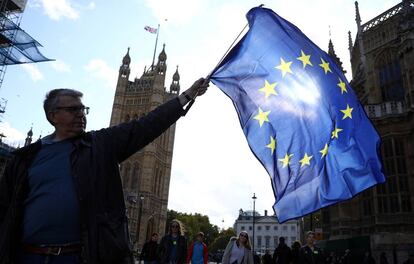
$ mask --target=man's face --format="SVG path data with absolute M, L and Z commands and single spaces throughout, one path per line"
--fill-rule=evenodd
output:
M 158 235 L 153 235 L 152 237 L 152 241 L 158 241 Z
M 85 131 L 86 125 L 86 118 L 84 108 L 80 98 L 73 97 L 69 96 L 60 96 L 58 102 L 57 107 L 53 111 L 48 114 L 49 118 L 53 123 L 57 132 L 68 136 L 73 137 L 79 135 Z
M 313 245 L 315 240 L 314 234 L 309 234 L 307 237 L 307 244 L 309 245 Z
M 202 235 L 199 235 L 196 237 L 199 242 L 203 242 L 204 238 Z

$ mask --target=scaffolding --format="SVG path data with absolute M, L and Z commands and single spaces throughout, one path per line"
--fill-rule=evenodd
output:
M 1 89 L 7 67 L 9 65 L 28 63 L 33 63 L 45 61 L 51 60 L 42 55 L 38 48 L 43 46 L 22 29 L 20 27 L 21 16 L 26 5 L 27 0 L 0 0 L 0 89 Z M 1 121 L 1 117 L 5 110 L 5 106 L 4 102 L 0 100 L 0 123 Z

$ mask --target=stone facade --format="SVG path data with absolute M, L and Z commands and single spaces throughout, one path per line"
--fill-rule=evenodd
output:
M 150 237 L 153 232 L 164 233 L 167 216 L 167 208 L 175 130 L 175 124 L 163 134 L 144 148 L 120 164 L 120 171 L 124 190 L 126 207 L 128 212 L 130 233 L 135 249 L 140 249 L 145 241 Z M 145 69 L 141 77 L 129 81 L 131 59 L 128 51 L 122 60 L 122 64 L 119 69 L 119 74 L 113 104 L 110 126 L 114 126 L 122 122 L 126 122 L 134 118 L 139 118 L 158 106 L 178 95 L 180 89 L 178 67 L 173 77 L 173 81 L 168 90 L 164 86 L 167 67 L 166 62 L 165 45 L 158 57 L 158 62 Z
M 386 182 L 363 192 L 351 200 L 322 210 L 316 214 L 317 218 L 313 226 L 322 228 L 324 237 L 330 240 L 349 239 L 353 237 L 369 237 L 369 246 L 363 250 L 370 250 L 378 262 L 380 252 L 385 252 L 390 263 L 396 260 L 401 263 L 407 259 L 409 254 L 414 251 L 414 98 L 414 0 L 405 0 L 362 25 L 357 1 L 356 3 L 356 19 L 358 30 L 354 43 L 349 32 L 349 48 L 351 59 L 353 79 L 350 83 L 364 107 L 368 116 L 373 122 L 382 139 L 381 151 L 386 178 Z

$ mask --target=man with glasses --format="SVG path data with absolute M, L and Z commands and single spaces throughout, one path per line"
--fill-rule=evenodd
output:
M 87 115 L 90 109 L 82 104 L 82 92 L 70 89 L 56 89 L 49 92 L 44 101 L 44 109 L 47 119 L 54 127 L 54 133 L 26 147 L 17 150 L 0 181 L 0 264 L 30 263 L 69 264 L 86 263 L 90 264 L 101 263 L 132 263 L 126 215 L 121 181 L 119 173 L 119 164 L 159 136 L 182 116 L 187 112 L 183 107 L 207 90 L 208 80 L 200 78 L 186 92 L 155 109 L 142 118 L 97 131 L 85 132 Z

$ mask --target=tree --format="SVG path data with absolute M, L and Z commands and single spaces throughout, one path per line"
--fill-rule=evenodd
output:
M 229 228 L 225 230 L 222 230 L 211 244 L 209 247 L 209 251 L 212 253 L 223 252 L 229 241 L 231 237 L 236 236 L 236 234 L 233 228 Z
M 183 223 L 185 228 L 184 232 L 189 242 L 193 241 L 197 233 L 201 231 L 206 235 L 204 240 L 207 245 L 214 241 L 217 236 L 219 232 L 218 226 L 210 224 L 208 216 L 199 214 L 198 213 L 192 214 L 181 213 L 173 210 L 168 210 L 167 214 L 167 218 L 166 233 L 168 233 L 169 229 L 169 224 L 173 219 L 177 219 Z

